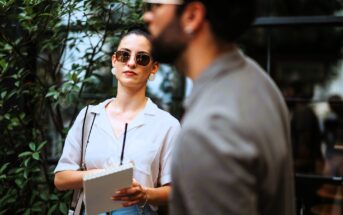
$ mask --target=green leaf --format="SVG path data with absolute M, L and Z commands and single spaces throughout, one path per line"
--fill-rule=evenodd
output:
M 7 213 L 8 209 L 3 209 L 5 210 L 0 211 L 0 215 L 9 214 Z
M 30 208 L 27 208 L 23 214 L 24 215 L 30 215 Z
M 43 210 L 43 209 L 42 205 L 43 206 L 41 201 L 37 201 L 36 199 L 32 200 L 35 201 L 31 208 L 31 211 L 34 212 L 42 212 L 39 214 L 42 214 Z
M 55 212 L 58 206 L 58 204 L 53 204 L 55 205 L 52 205 L 48 211 L 47 215 L 56 214 L 53 212 Z
M 10 114 L 6 113 L 4 116 L 5 119 L 10 120 L 11 116 Z
M 28 163 L 31 159 L 31 157 L 27 157 L 29 158 L 25 159 L 24 164 L 25 167 L 29 166 L 28 165 Z
M 27 169 L 26 168 L 23 175 L 25 179 L 28 179 L 28 176 L 29 170 Z
M 48 16 L 53 17 L 53 15 L 49 13 L 43 13 L 38 16 Z
M 35 144 L 31 142 L 29 145 L 29 148 L 33 151 L 37 150 L 36 149 L 36 145 Z
M 25 170 L 24 169 L 24 168 L 17 168 L 15 171 L 16 174 L 20 173 Z
M 0 169 L 0 173 L 3 173 L 7 167 L 8 167 L 10 163 L 8 162 L 4 164 L 3 164 Z
M 4 99 L 7 93 L 7 91 L 5 91 L 1 93 L 1 98 Z
M 37 151 L 40 151 L 44 146 L 47 142 L 48 141 L 45 141 L 41 142 L 37 148 Z
M 43 208 L 39 206 L 34 207 L 32 208 L 32 212 L 42 212 Z
M 51 194 L 50 196 L 50 200 L 58 200 L 58 196 L 54 194 Z
M 16 179 L 15 182 L 17 186 L 21 188 L 23 184 L 23 181 L 20 179 Z
M 59 211 L 63 214 L 67 214 L 67 210 L 68 210 L 66 203 L 60 203 L 59 206 Z
M 37 165 L 35 168 L 31 169 L 32 172 L 41 172 L 41 170 Z
M 8 94 L 7 99 L 9 99 L 16 94 L 17 94 L 17 91 L 14 90 L 12 91 Z
M 74 83 L 77 83 L 78 82 L 78 78 L 76 73 L 73 73 L 71 78 Z
M 7 66 L 6 64 L 7 64 L 5 60 L 4 59 L 0 59 L 0 68 L 2 68 L 3 72 Z
M 24 119 L 25 115 L 25 113 L 20 113 L 19 117 L 22 121 Z
M 48 201 L 48 198 L 47 193 L 43 192 L 41 193 L 40 194 L 40 198 L 45 201 Z
M 25 151 L 27 152 L 23 152 L 18 155 L 19 158 L 31 155 L 33 153 L 29 151 Z
M 35 160 L 39 160 L 39 153 L 38 152 L 34 152 L 32 155 L 32 156 Z

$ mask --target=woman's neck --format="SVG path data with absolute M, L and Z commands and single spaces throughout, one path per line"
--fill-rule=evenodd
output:
M 118 90 L 116 98 L 111 101 L 106 107 L 106 111 L 109 117 L 110 123 L 111 121 L 111 126 L 113 130 L 116 137 L 119 137 L 124 131 L 124 127 L 125 123 L 131 123 L 141 110 L 143 110 L 146 104 L 147 100 L 145 93 L 146 89 L 145 87 L 139 90 L 135 89 L 136 90 L 125 88 L 118 86 Z
M 145 95 L 146 93 L 146 88 L 139 89 L 139 90 L 135 89 L 135 90 L 118 86 L 118 89 L 116 97 L 113 101 L 112 104 L 115 112 L 120 113 L 131 112 L 135 112 L 140 110 L 143 109 L 146 103 L 147 99 Z

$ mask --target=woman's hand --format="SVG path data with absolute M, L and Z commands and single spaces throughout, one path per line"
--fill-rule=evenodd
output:
M 146 203 L 148 200 L 147 190 L 142 186 L 134 179 L 133 178 L 133 182 L 130 188 L 124 188 L 117 191 L 116 192 L 114 196 L 112 196 L 112 200 L 117 201 L 124 201 L 124 203 L 122 203 L 123 207 L 127 207 L 140 203 L 146 204 Z
M 58 172 L 55 174 L 54 183 L 57 189 L 60 190 L 77 189 L 82 188 L 83 184 L 83 176 L 90 173 L 95 173 L 103 171 L 103 169 L 94 169 L 90 170 L 83 171 L 75 170 L 67 170 L 59 172 Z

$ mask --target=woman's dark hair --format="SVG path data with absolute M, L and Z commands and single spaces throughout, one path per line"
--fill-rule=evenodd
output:
M 250 26 L 253 21 L 254 21 L 255 15 L 256 0 L 184 0 L 185 4 L 178 8 L 178 14 L 182 14 L 182 13 L 185 8 L 189 3 L 197 1 L 203 3 L 206 9 L 206 18 L 209 22 L 212 30 L 216 37 L 224 41 L 233 42 L 237 40 Z
M 133 35 L 131 34 L 142 36 L 146 38 L 151 44 L 152 42 L 152 38 L 150 32 L 146 29 L 147 28 L 141 25 L 137 25 L 139 26 L 134 26 L 129 28 L 127 31 L 122 37 L 120 41 L 124 38 L 129 35 Z
M 136 35 L 145 37 L 150 43 L 151 47 L 152 45 L 152 37 L 150 33 L 145 26 L 139 25 L 140 26 L 135 26 L 128 29 L 126 33 L 122 36 L 119 42 L 120 43 L 126 37 L 130 35 Z M 151 59 L 154 61 L 156 61 L 153 58 Z

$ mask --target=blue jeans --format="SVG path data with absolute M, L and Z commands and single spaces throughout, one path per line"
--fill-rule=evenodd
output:
M 157 215 L 157 212 L 152 210 L 149 205 L 147 205 L 143 208 L 145 209 L 140 209 L 139 205 L 135 205 L 133 206 L 120 208 L 120 209 L 113 211 L 109 214 L 114 215 Z M 106 213 L 103 213 L 99 215 L 106 215 Z

